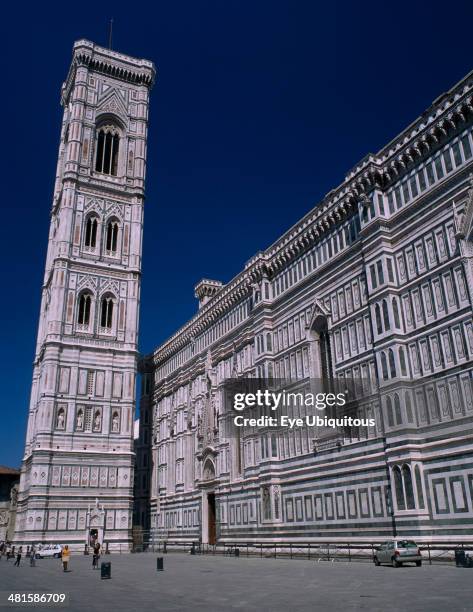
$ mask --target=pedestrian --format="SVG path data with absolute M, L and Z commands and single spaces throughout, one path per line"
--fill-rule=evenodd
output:
M 30 565 L 31 567 L 35 567 L 36 563 L 36 549 L 34 544 L 33 544 L 30 551 Z
M 63 571 L 66 572 L 68 571 L 68 565 L 70 558 L 70 551 L 68 545 L 65 545 L 63 549 L 62 548 L 62 553 L 61 557 L 63 566 Z
M 93 549 L 93 569 L 98 569 L 98 564 L 100 556 L 100 543 L 96 542 Z
M 22 555 L 22 547 L 20 546 L 17 551 L 16 560 L 14 564 L 14 566 L 18 566 L 19 568 Z

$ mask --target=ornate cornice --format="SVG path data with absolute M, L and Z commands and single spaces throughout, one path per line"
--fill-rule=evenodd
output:
M 67 79 L 63 85 L 61 98 L 63 103 L 67 100 L 78 67 L 84 66 L 93 71 L 126 82 L 136 85 L 143 85 L 149 88 L 153 86 L 156 75 L 156 71 L 153 63 L 147 60 L 136 58 L 126 55 L 101 47 L 85 39 L 83 39 L 75 42 L 73 49 L 73 58 Z

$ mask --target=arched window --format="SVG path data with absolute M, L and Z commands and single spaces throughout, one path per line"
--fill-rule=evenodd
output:
M 411 470 L 407 464 L 402 467 L 402 473 L 404 484 L 405 493 L 407 506 L 407 509 L 415 509 L 415 500 L 412 481 Z
M 92 299 L 92 295 L 89 293 L 82 293 L 79 300 L 78 317 L 77 321 L 79 325 L 88 326 L 90 322 L 90 316 Z
M 112 327 L 114 302 L 112 296 L 107 296 L 102 299 L 101 306 L 100 327 L 111 330 Z
M 400 401 L 398 394 L 396 393 L 394 396 L 394 406 L 395 410 L 396 422 L 398 425 L 402 424 L 402 415 Z
M 393 314 L 394 320 L 394 324 L 396 328 L 400 328 L 400 323 L 399 310 L 397 300 L 393 297 L 392 304 Z
M 381 363 L 383 380 L 388 380 L 389 377 L 388 372 L 386 356 L 384 352 L 382 352 L 381 355 Z
M 416 465 L 414 471 L 415 475 L 415 479 L 417 492 L 417 496 L 419 508 L 424 509 L 425 507 L 423 491 L 421 472 L 420 471 L 419 465 Z
M 89 216 L 86 222 L 85 232 L 84 247 L 91 249 L 95 249 L 96 246 L 97 236 L 98 220 L 96 216 Z
M 392 349 L 389 349 L 388 354 L 390 372 L 391 379 L 396 377 L 396 369 L 395 362 L 394 353 Z
M 388 307 L 387 300 L 383 300 L 382 304 L 383 314 L 384 323 L 385 331 L 389 330 L 390 328 L 390 324 Z
M 97 130 L 97 150 L 95 167 L 96 171 L 105 174 L 116 176 L 118 168 L 119 140 L 120 140 L 118 131 L 116 127 L 112 125 L 104 125 Z
M 113 219 L 108 222 L 107 226 L 106 235 L 106 250 L 107 254 L 116 254 L 117 250 L 118 233 L 119 227 L 118 221 Z
M 400 367 L 402 376 L 407 376 L 407 372 L 405 356 L 404 348 L 400 346 L 399 351 Z
M 377 331 L 378 334 L 382 334 L 383 332 L 382 324 L 381 319 L 381 314 L 379 304 L 376 304 L 375 309 L 375 315 Z
M 384 277 L 382 261 L 380 260 L 376 262 L 378 277 L 380 285 L 384 284 Z
M 406 508 L 402 478 L 400 467 L 396 466 L 393 469 L 393 473 L 394 485 L 397 507 L 400 510 L 405 510 Z
M 268 351 L 272 351 L 272 340 L 271 333 L 267 333 L 266 336 L 266 348 Z
M 406 392 L 405 395 L 405 402 L 407 419 L 409 423 L 413 423 L 413 416 L 411 400 L 410 393 Z
M 330 341 L 329 334 L 327 330 L 320 332 L 319 336 L 320 346 L 321 366 L 322 380 L 328 380 L 333 378 L 332 371 L 332 363 Z
M 388 396 L 386 400 L 386 407 L 388 422 L 389 427 L 394 427 L 394 419 L 392 401 L 390 397 Z

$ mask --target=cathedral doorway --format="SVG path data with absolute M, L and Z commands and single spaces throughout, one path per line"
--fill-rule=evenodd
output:
M 212 545 L 216 544 L 216 510 L 215 493 L 207 493 L 208 515 L 208 543 Z

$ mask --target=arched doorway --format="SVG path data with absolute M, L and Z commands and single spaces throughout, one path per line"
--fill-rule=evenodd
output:
M 202 542 L 207 544 L 214 545 L 217 540 L 217 514 L 216 507 L 215 484 L 216 474 L 214 461 L 209 456 L 204 460 L 202 475 L 203 485 L 202 496 Z

